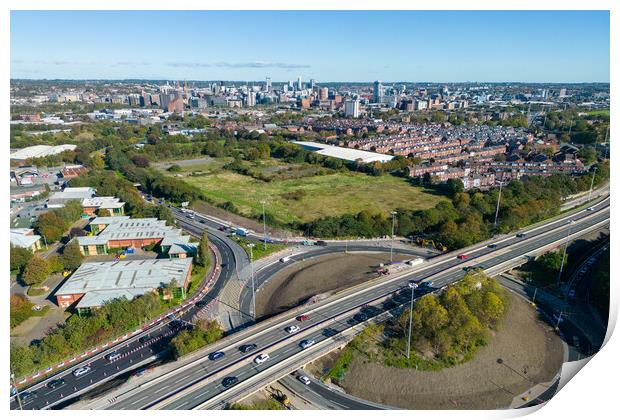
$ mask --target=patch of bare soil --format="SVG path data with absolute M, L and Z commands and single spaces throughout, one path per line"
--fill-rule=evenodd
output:
M 540 320 L 535 309 L 525 301 L 511 294 L 512 305 L 499 331 L 494 333 L 487 346 L 479 350 L 474 359 L 464 364 L 436 372 L 394 368 L 366 361 L 362 356 L 355 357 L 344 379 L 344 387 L 348 393 L 372 401 L 406 409 L 495 409 L 508 407 L 515 396 L 537 384 L 551 381 L 560 369 L 563 359 L 563 346 L 560 339 L 550 326 Z
M 380 263 L 389 262 L 389 253 L 345 253 L 317 257 L 302 261 L 278 272 L 267 284 L 262 286 L 257 294 L 256 303 L 257 316 L 261 317 L 276 314 L 297 306 L 313 296 L 328 292 L 335 292 L 377 277 L 374 271 Z M 407 259 L 406 255 L 394 254 L 394 260 Z

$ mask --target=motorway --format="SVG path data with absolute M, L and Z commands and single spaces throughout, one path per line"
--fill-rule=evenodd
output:
M 147 386 L 110 406 L 111 409 L 141 409 L 145 408 L 188 409 L 195 408 L 217 397 L 226 390 L 221 383 L 223 376 L 236 376 L 240 383 L 229 392 L 241 388 L 246 380 L 276 364 L 284 361 L 302 351 L 298 344 L 301 339 L 313 339 L 318 344 L 360 322 L 355 313 L 362 311 L 372 313 L 386 309 L 368 306 L 368 304 L 382 297 L 391 296 L 405 289 L 409 281 L 420 281 L 433 276 L 434 286 L 418 294 L 428 293 L 441 288 L 462 278 L 464 266 L 473 266 L 485 269 L 493 268 L 549 245 L 562 241 L 568 234 L 573 235 L 596 225 L 607 223 L 609 219 L 609 200 L 605 199 L 595 206 L 595 211 L 581 211 L 571 216 L 573 224 L 567 223 L 567 217 L 540 225 L 526 232 L 524 237 L 510 236 L 498 242 L 495 247 L 481 247 L 468 252 L 469 259 L 464 262 L 453 257 L 447 258 L 438 257 L 428 262 L 414 273 L 397 277 L 353 293 L 345 293 L 343 297 L 311 305 L 305 308 L 311 319 L 303 322 L 292 321 L 292 317 L 304 309 L 291 313 L 291 318 L 275 325 L 270 325 L 245 340 L 223 347 L 214 346 L 213 351 L 220 350 L 226 352 L 225 358 L 214 361 L 205 358 L 196 364 L 169 375 L 151 386 Z M 251 359 L 268 349 L 271 358 L 266 364 L 255 365 Z M 257 344 L 257 349 L 247 354 L 241 353 L 236 347 L 249 342 Z M 292 337 L 284 331 L 284 327 L 294 323 L 302 329 Z

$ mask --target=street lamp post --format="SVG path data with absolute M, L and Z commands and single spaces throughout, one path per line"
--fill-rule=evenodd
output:
M 591 181 L 591 183 L 590 187 L 587 201 L 589 202 L 590 201 L 593 188 L 594 180 L 595 180 L 595 176 L 597 168 L 595 165 Z
M 393 243 L 394 237 L 395 221 L 395 217 L 397 213 L 396 211 L 391 211 L 392 219 L 392 228 L 390 246 L 390 260 L 392 263 L 393 259 Z
M 504 182 L 502 181 L 498 181 L 500 186 L 497 203 L 496 208 L 494 224 L 494 226 L 497 226 L 498 215 L 500 206 L 500 204 L 502 189 Z
M 558 287 L 560 284 L 561 277 L 563 270 L 563 268 L 567 250 L 568 242 L 568 241 L 570 234 L 571 229 L 570 228 L 574 222 L 575 221 L 571 220 L 569 222 L 569 227 L 567 231 L 566 239 L 564 245 L 563 255 L 562 257 L 560 269 L 558 274 L 558 278 L 557 283 L 558 281 Z
M 265 202 L 263 199 L 261 202 L 262 206 L 263 216 L 263 231 L 264 240 L 263 243 L 265 252 L 266 250 L 266 244 L 267 240 L 266 231 L 266 226 L 265 207 Z
M 412 314 L 413 308 L 414 292 L 417 287 L 416 283 L 411 282 L 410 281 L 409 286 L 411 290 L 410 308 L 409 321 L 408 335 L 407 348 L 407 359 L 410 359 L 411 340 L 412 330 Z
M 251 281 L 252 297 L 251 314 L 253 319 L 255 320 L 256 316 L 255 307 L 255 286 L 254 279 L 253 258 L 253 250 L 254 244 L 249 242 L 248 246 L 250 250 L 250 255 L 251 277 Z
M 15 374 L 11 372 L 10 376 L 14 389 L 15 387 L 16 393 L 16 398 L 20 410 L 23 410 L 22 401 L 21 403 L 21 398 L 17 389 L 17 386 L 15 382 Z

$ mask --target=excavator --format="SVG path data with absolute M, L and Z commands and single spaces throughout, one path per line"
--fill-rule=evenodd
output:
M 447 251 L 447 247 L 443 245 L 443 244 L 439 242 L 435 242 L 434 240 L 421 237 L 417 237 L 416 239 L 416 243 L 420 246 L 433 248 L 443 252 Z
M 290 402 L 286 394 L 285 394 L 280 390 L 276 388 L 270 386 L 269 390 L 271 397 L 279 403 L 285 408 L 289 410 L 293 409 L 292 408 L 290 404 Z

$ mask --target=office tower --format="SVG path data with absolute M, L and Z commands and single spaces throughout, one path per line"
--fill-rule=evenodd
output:
M 328 88 L 326 87 L 321 87 L 323 88 L 319 88 L 318 97 L 319 101 L 326 101 L 328 98 Z
M 252 107 L 256 105 L 256 93 L 252 91 L 249 91 L 246 97 L 246 106 L 248 107 Z
M 359 100 L 349 100 L 345 101 L 345 116 L 354 118 L 358 118 L 360 114 L 360 104 Z
M 315 79 L 310 79 L 309 87 L 311 90 L 314 89 L 315 85 Z
M 562 98 L 566 97 L 566 88 L 561 88 L 559 92 L 559 97 Z
M 272 89 L 272 85 L 271 78 L 269 77 L 267 77 L 266 80 L 265 90 L 268 92 L 270 92 Z
M 381 83 L 382 82 L 378 80 L 374 82 L 374 103 L 382 103 L 383 101 L 383 87 Z
M 302 83 L 302 79 L 300 75 L 297 80 L 297 90 L 300 91 L 303 89 Z

